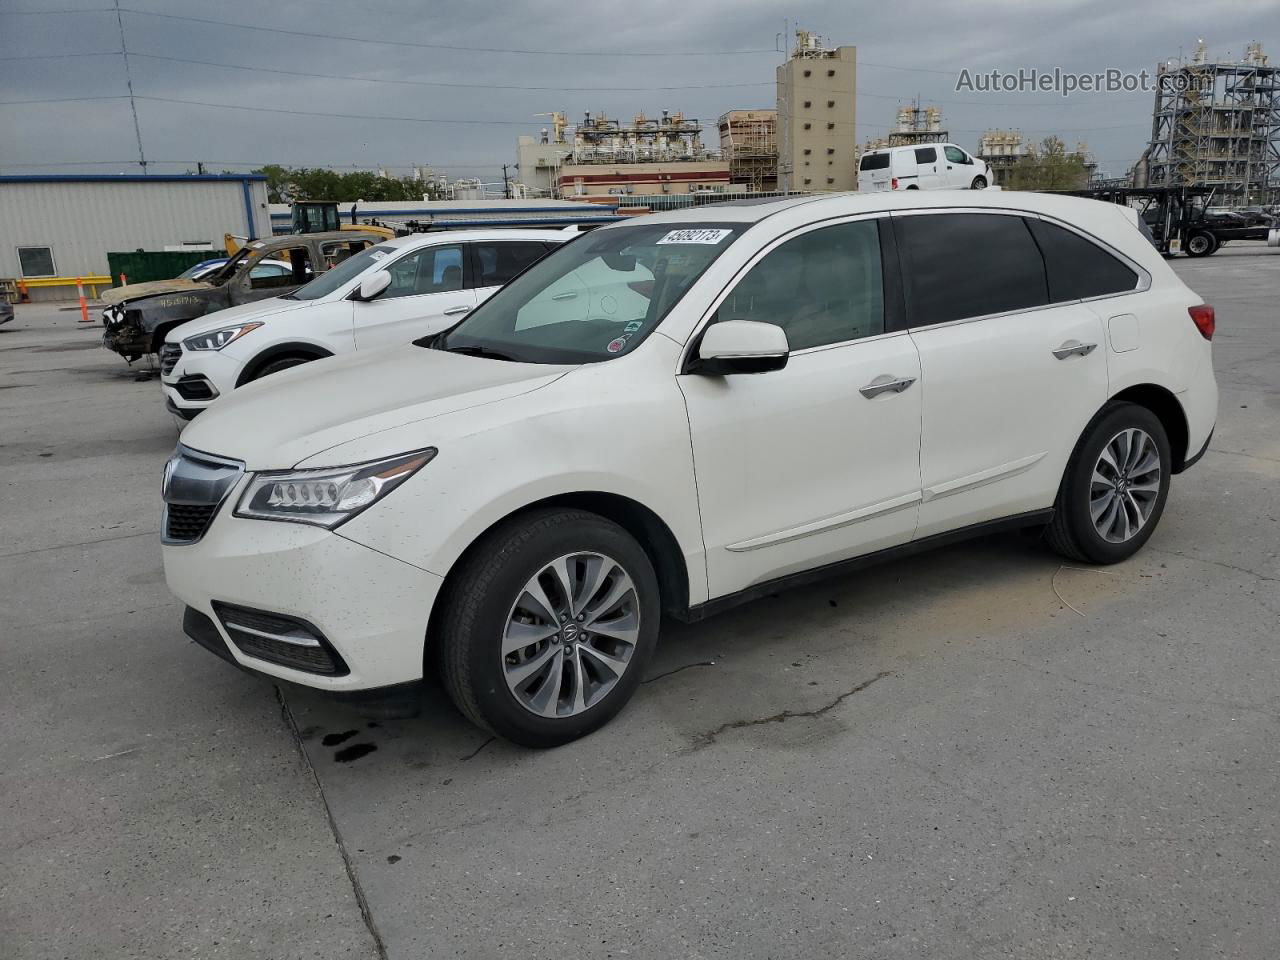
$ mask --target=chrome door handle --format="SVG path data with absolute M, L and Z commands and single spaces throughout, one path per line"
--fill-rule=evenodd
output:
M 441 313 L 446 316 L 451 316 L 466 313 L 473 309 L 471 306 L 463 305 L 448 308 Z
M 578 296 L 578 292 L 567 292 L 552 296 L 550 299 L 554 301 L 561 301 L 573 299 Z
M 881 375 L 868 384 L 860 388 L 859 392 L 866 398 L 871 399 L 886 393 L 901 393 L 907 389 L 916 381 L 916 377 L 904 377 L 896 378 L 890 375 Z
M 1066 359 L 1072 356 L 1085 356 L 1089 354 L 1097 347 L 1097 343 L 1084 343 L 1074 340 L 1070 340 L 1052 351 L 1053 356 L 1061 360 Z

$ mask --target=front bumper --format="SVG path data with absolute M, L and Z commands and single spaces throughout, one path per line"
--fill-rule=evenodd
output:
M 174 345 L 166 343 L 161 355 L 161 382 L 168 410 L 189 421 L 213 403 L 217 398 L 234 390 L 242 363 L 218 351 L 182 351 L 176 355 L 169 352 Z
M 443 581 L 440 577 L 356 543 L 330 531 L 301 524 L 235 518 L 232 513 L 240 488 L 228 497 L 202 539 L 195 543 L 162 546 L 166 580 L 172 593 L 200 615 L 211 621 L 236 664 L 254 672 L 321 690 L 342 693 L 383 688 L 422 680 L 427 621 Z M 339 656 L 347 671 L 340 676 L 322 675 L 281 665 L 244 653 L 218 614 L 230 605 L 292 617 L 313 626 Z

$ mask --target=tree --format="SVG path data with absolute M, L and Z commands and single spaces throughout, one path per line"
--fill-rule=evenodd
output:
M 328 200 L 345 203 L 361 200 L 370 202 L 419 200 L 424 194 L 433 195 L 439 191 L 413 178 L 382 177 L 370 171 L 340 172 L 325 168 L 290 168 L 277 165 L 266 165 L 255 172 L 267 176 L 269 203 L 289 203 L 300 200 Z
M 1083 155 L 1079 152 L 1068 153 L 1062 140 L 1054 135 L 1044 139 L 1038 147 L 1034 144 L 1029 144 L 1026 153 L 1015 162 L 1011 170 L 1009 183 L 1010 189 L 1040 191 L 1081 189 L 1087 185 L 1088 176 Z

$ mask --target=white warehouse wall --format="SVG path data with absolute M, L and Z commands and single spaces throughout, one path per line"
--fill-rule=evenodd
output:
M 205 241 L 220 250 L 226 232 L 242 236 L 250 232 L 259 237 L 271 237 L 266 182 L 237 176 L 76 177 L 0 177 L 0 279 L 21 277 L 17 247 L 51 247 L 57 276 L 68 277 L 108 273 L 107 252 L 156 251 L 189 241 Z M 31 291 L 34 299 L 75 297 L 74 288 Z

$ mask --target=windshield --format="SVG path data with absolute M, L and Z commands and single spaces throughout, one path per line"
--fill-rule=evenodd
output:
M 220 265 L 226 261 L 222 260 L 214 260 L 212 261 L 204 261 L 191 266 L 178 275 L 177 279 L 193 279 L 210 272 L 214 270 Z
M 246 262 L 253 252 L 249 247 L 241 249 L 236 255 L 228 260 L 223 266 L 216 268 L 215 272 L 202 278 L 204 282 L 219 286 L 233 276 Z
M 535 264 L 488 299 L 448 333 L 429 344 L 438 349 L 483 354 L 525 362 L 558 363 L 597 362 L 630 352 L 656 327 L 702 273 L 740 235 L 746 224 L 702 224 L 676 225 L 668 222 L 597 230 L 577 238 Z
M 350 256 L 313 280 L 287 295 L 286 299 L 307 300 L 315 300 L 328 295 L 359 275 L 372 265 L 396 252 L 396 248 L 388 246 L 372 246 Z

